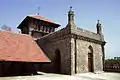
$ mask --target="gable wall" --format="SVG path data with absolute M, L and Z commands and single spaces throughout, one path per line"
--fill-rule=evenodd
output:
M 58 49 L 60 51 L 61 59 L 61 73 L 66 74 L 71 74 L 71 54 L 69 53 L 71 53 L 70 49 L 71 51 L 70 47 L 71 49 L 70 45 L 71 47 L 70 42 L 70 38 L 66 36 L 62 36 L 67 34 L 67 30 L 66 29 L 62 29 L 64 30 L 61 30 L 51 34 L 48 35 L 50 36 L 46 36 L 42 38 L 38 41 L 39 46 L 41 47 L 51 61 L 51 62 L 52 63 L 43 65 L 45 69 L 46 70 L 50 72 L 56 72 L 55 59 L 56 56 L 55 51 Z
M 76 40 L 76 43 L 77 47 L 76 45 L 77 49 L 77 73 L 84 72 L 88 72 L 88 49 L 89 51 L 88 47 L 91 45 L 93 49 L 93 63 L 94 67 L 93 65 L 94 72 L 103 71 L 103 63 L 102 59 L 103 55 L 101 45 L 94 43 L 89 42 L 81 40 Z

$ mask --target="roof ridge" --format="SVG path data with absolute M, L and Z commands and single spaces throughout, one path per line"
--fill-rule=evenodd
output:
M 54 24 L 61 25 L 59 23 L 49 19 L 41 15 L 33 14 L 29 15 L 26 16 L 34 18 L 38 19 L 49 22 Z
M 32 38 L 30 35 L 24 34 L 19 33 L 10 31 L 2 30 L 0 30 L 0 32 L 6 32 L 11 34 L 20 35 L 27 36 Z

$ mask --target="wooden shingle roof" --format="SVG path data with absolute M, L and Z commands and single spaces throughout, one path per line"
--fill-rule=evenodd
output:
M 58 25 L 60 25 L 55 22 L 44 17 L 40 15 L 29 15 L 27 16 L 33 18 L 44 21 Z
M 33 39 L 33 38 L 28 35 L 22 34 L 14 33 L 7 31 L 0 31 L 0 61 L 4 60 L 5 61 L 15 61 L 30 62 L 50 62 L 50 61 L 47 57 L 42 50 Z
M 21 22 L 17 28 L 19 28 L 23 27 L 23 24 L 28 24 L 28 20 L 33 19 L 34 19 L 48 23 L 55 25 L 53 26 L 57 28 L 61 25 L 57 23 L 44 17 L 40 15 L 27 15 L 23 21 Z

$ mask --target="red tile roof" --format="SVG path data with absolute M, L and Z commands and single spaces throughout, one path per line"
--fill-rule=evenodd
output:
M 33 39 L 33 38 L 28 35 L 22 34 L 14 33 L 7 31 L 0 31 L 0 60 L 11 61 L 16 61 L 31 62 L 50 62 L 50 60 L 46 57 L 44 53 L 41 49 Z
M 28 15 L 28 17 L 30 17 L 44 21 L 51 23 L 56 24 L 60 26 L 59 24 L 55 23 L 55 22 L 48 19 L 40 15 Z

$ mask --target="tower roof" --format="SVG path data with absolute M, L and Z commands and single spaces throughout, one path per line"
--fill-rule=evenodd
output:
M 21 24 L 27 24 L 25 22 L 29 19 L 31 18 L 34 19 L 47 22 L 53 24 L 57 27 L 59 27 L 61 25 L 57 23 L 44 17 L 40 15 L 27 15 L 26 17 L 20 24 L 17 28 L 19 28 L 23 25 Z
M 29 15 L 27 16 L 33 18 L 44 21 L 58 25 L 59 25 L 59 24 L 55 22 L 44 17 L 40 15 Z

